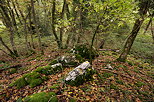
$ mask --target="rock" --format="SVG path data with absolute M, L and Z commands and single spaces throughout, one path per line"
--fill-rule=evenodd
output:
M 50 65 L 58 63 L 61 63 L 63 67 L 64 65 L 65 67 L 68 66 L 74 66 L 78 64 L 78 62 L 75 57 L 75 56 L 70 55 L 68 56 L 61 56 L 51 62 Z
M 70 72 L 68 74 L 66 78 L 65 79 L 65 83 L 68 84 L 72 85 L 73 86 L 77 86 L 82 84 L 86 81 L 92 79 L 92 75 L 94 74 L 94 71 L 91 67 L 90 63 L 87 61 L 85 62 L 84 62 L 80 65 L 74 69 Z
M 53 73 L 55 73 L 59 72 L 63 70 L 62 64 L 60 63 L 56 63 L 58 64 L 51 65 L 51 69 L 53 70 Z
M 113 67 L 109 64 L 107 64 L 106 67 L 106 69 L 111 69 L 112 71 Z
M 93 59 L 95 59 L 93 58 L 98 57 L 98 51 L 97 53 L 96 49 L 92 48 L 92 52 L 90 52 L 90 51 L 89 45 L 88 47 L 86 44 L 82 44 L 80 45 L 76 45 L 74 49 L 72 51 L 73 53 L 78 54 L 83 58 L 88 59 L 90 59 L 90 53 L 91 53 L 92 60 Z
M 42 66 L 44 67 L 39 67 L 34 71 L 42 74 L 49 75 L 54 74 L 62 71 L 63 69 L 62 64 L 61 63 L 57 63 L 53 65 Z

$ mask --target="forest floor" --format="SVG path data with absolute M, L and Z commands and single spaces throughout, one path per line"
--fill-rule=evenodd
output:
M 130 56 L 128 57 L 128 61 L 125 63 L 121 63 L 114 60 L 120 55 L 115 52 L 109 51 L 101 51 L 100 56 L 96 58 L 93 62 L 93 68 L 98 72 L 93 75 L 93 80 L 86 82 L 82 85 L 78 86 L 72 86 L 64 84 L 63 80 L 66 76 L 74 67 L 70 67 L 66 68 L 61 72 L 52 75 L 48 75 L 49 79 L 45 81 L 41 84 L 33 88 L 32 89 L 29 85 L 19 89 L 14 86 L 12 88 L 8 85 L 25 74 L 31 72 L 37 68 L 41 66 L 45 66 L 49 64 L 52 60 L 59 56 L 65 53 L 60 51 L 55 51 L 47 50 L 44 55 L 35 54 L 26 58 L 25 57 L 14 60 L 2 55 L 0 59 L 1 63 L 0 64 L 0 68 L 17 67 L 15 72 L 13 68 L 8 69 L 0 72 L 0 98 L 1 102 L 16 102 L 19 98 L 23 98 L 36 93 L 43 92 L 55 92 L 59 102 L 154 102 L 154 67 L 147 63 L 144 63 Z M 108 66 L 112 67 L 109 69 L 106 67 Z

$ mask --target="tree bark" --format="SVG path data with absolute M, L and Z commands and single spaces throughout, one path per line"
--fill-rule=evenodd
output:
M 4 42 L 2 38 L 3 37 L 0 37 L 0 41 L 1 43 L 7 50 L 10 54 L 7 54 L 13 58 L 15 58 L 15 54 L 14 53 Z M 3 50 L 3 52 L 4 52 L 4 51 Z M 6 53 L 6 52 L 5 51 L 5 53 Z
M 133 28 L 131 33 L 130 34 L 130 35 L 127 39 L 124 46 L 123 50 L 121 54 L 117 60 L 121 62 L 125 62 L 127 58 L 127 56 L 129 53 L 135 39 L 139 31 L 144 20 L 144 16 L 146 15 L 149 8 L 149 1 L 141 1 L 139 5 L 140 9 L 139 8 L 139 13 L 141 17 L 136 20 Z
M 51 24 L 52 28 L 52 31 L 57 43 L 59 49 L 60 47 L 61 49 L 61 44 L 59 39 L 56 33 L 55 26 L 55 16 L 56 6 L 55 8 L 56 5 L 55 0 L 53 0 L 52 5 L 53 6 L 52 9 L 52 26 Z
M 39 48 L 42 54 L 44 54 L 42 46 L 41 42 L 42 44 L 41 39 L 41 37 L 38 26 L 36 19 L 36 17 L 34 5 L 34 0 L 31 0 L 31 4 L 32 10 L 33 20 L 36 28 L 36 32 L 38 37 L 38 40 Z
M 6 25 L 6 28 L 8 28 L 10 33 L 10 43 L 12 47 L 14 55 L 17 57 L 19 56 L 17 52 L 16 47 L 14 41 L 14 24 L 12 20 L 14 20 L 10 18 L 10 16 L 7 11 L 9 11 L 9 9 L 5 6 L 6 4 L 6 2 L 2 0 L 0 0 L 0 5 L 1 3 L 0 7 L 2 16 L 4 21 Z

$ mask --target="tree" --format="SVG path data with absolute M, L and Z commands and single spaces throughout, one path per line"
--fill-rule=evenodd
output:
M 127 56 L 129 53 L 135 39 L 138 33 L 145 18 L 145 16 L 146 16 L 148 11 L 150 7 L 150 3 L 153 1 L 147 0 L 139 0 L 139 13 L 140 17 L 136 19 L 135 23 L 131 32 L 125 43 L 124 47 L 121 54 L 117 60 L 123 62 L 125 62 L 127 58 Z
M 14 42 L 14 31 L 15 33 L 14 28 L 14 17 L 12 18 L 10 14 L 9 16 L 9 11 L 10 13 L 11 15 L 11 13 L 10 9 L 6 6 L 6 1 L 4 0 L 0 0 L 0 12 L 1 14 L 6 27 L 9 31 L 10 33 L 10 43 L 12 47 L 13 51 L 11 53 L 9 50 L 10 54 L 11 54 L 17 57 L 19 56 Z M 2 38 L 1 37 L 1 41 L 4 46 L 8 49 L 3 42 Z

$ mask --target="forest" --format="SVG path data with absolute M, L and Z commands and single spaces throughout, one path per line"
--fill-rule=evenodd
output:
M 0 0 L 0 102 L 154 102 L 154 21 L 154 0 Z

